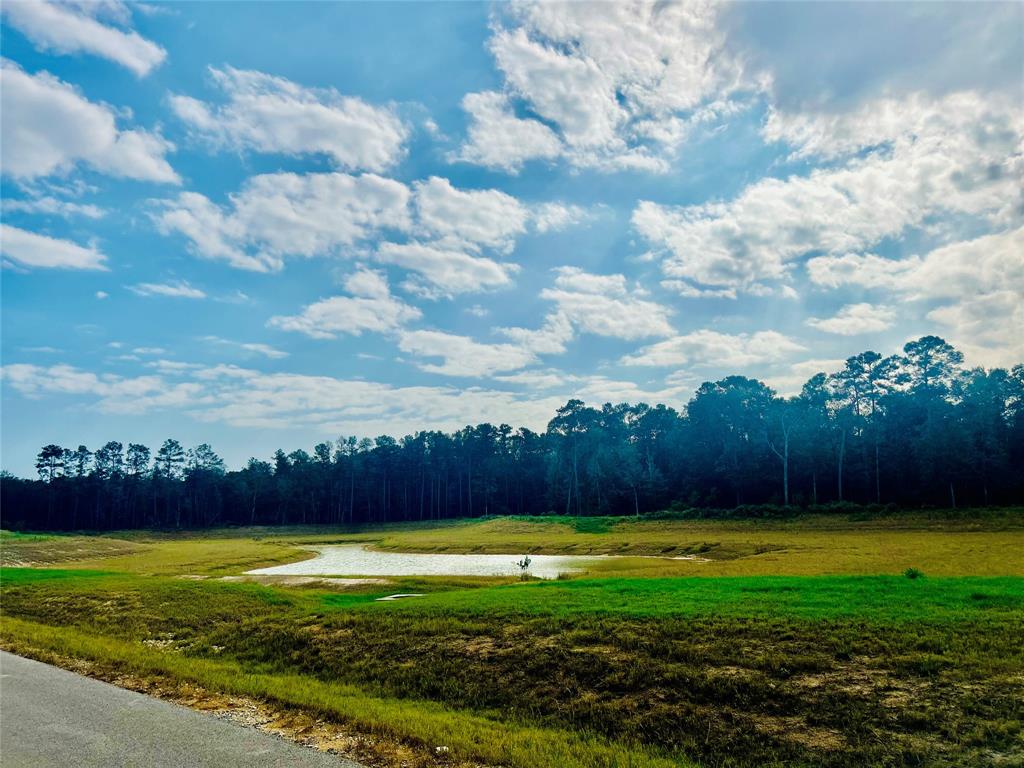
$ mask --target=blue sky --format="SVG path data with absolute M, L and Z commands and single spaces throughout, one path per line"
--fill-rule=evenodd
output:
M 2 464 L 27 475 L 41 443 L 96 446 L 106 441 L 210 443 L 232 464 L 348 434 L 372 436 L 490 421 L 541 428 L 564 400 L 665 402 L 680 408 L 702 381 L 737 372 L 763 379 L 785 394 L 865 348 L 891 354 L 910 338 L 934 332 L 957 344 L 972 365 L 1009 366 L 1024 359 L 1024 232 L 1022 228 L 1024 7 L 1019 4 L 663 4 L 289 3 L 61 4 L 12 0 L 3 8 Z

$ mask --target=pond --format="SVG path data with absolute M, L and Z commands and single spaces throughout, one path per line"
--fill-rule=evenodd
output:
M 361 545 L 327 545 L 309 548 L 318 553 L 316 557 L 299 562 L 253 570 L 247 573 L 257 575 L 319 576 L 329 575 L 366 576 L 510 576 L 521 573 L 517 563 L 524 556 L 509 554 L 435 554 L 376 551 Z M 531 555 L 529 572 L 532 576 L 547 579 L 556 578 L 559 573 L 571 573 L 583 570 L 607 556 Z

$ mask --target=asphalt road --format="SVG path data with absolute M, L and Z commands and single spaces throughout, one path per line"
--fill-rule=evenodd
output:
M 5 768 L 66 768 L 73 765 L 82 768 L 254 768 L 266 766 L 297 768 L 362 768 L 356 763 L 309 749 L 243 726 L 8 653 L 0 652 L 0 764 Z

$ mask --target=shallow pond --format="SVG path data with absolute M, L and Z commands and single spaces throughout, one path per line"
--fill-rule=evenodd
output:
M 503 554 L 439 554 L 392 552 L 370 550 L 361 545 L 328 545 L 312 548 L 318 556 L 304 561 L 254 570 L 247 573 L 261 575 L 316 576 L 332 575 L 363 576 L 509 576 L 521 573 L 517 563 L 523 555 Z M 548 579 L 556 578 L 559 573 L 580 571 L 608 556 L 530 555 L 529 573 L 533 576 Z

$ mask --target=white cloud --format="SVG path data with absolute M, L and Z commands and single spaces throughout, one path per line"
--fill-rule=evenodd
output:
M 157 364 L 153 364 L 160 374 L 131 378 L 88 372 L 68 365 L 40 366 L 21 364 L 4 366 L 0 371 L 4 386 L 32 399 L 47 396 L 76 396 L 93 399 L 91 405 L 101 412 L 136 415 L 169 410 L 179 412 L 203 422 L 258 429 L 300 429 L 328 434 L 401 435 L 424 429 L 457 430 L 466 424 L 499 419 L 541 431 L 556 409 L 565 402 L 566 395 L 536 396 L 480 387 L 395 387 L 383 383 L 287 373 L 270 374 L 232 366 L 199 367 L 188 364 Z
M 101 412 L 136 415 L 162 409 L 196 408 L 211 403 L 213 399 L 199 382 L 168 383 L 159 376 L 151 375 L 127 378 L 111 374 L 97 374 L 66 365 L 57 365 L 46 368 L 28 364 L 17 364 L 0 367 L 0 377 L 14 389 L 27 397 L 37 399 L 48 394 L 88 396 L 96 398 L 95 405 Z
M 887 259 L 871 254 L 848 254 L 818 257 L 809 261 L 807 267 L 812 282 L 829 287 L 852 285 L 888 291 L 904 300 L 946 303 L 930 310 L 926 318 L 947 327 L 950 341 L 966 351 L 970 359 L 986 365 L 1012 365 L 1022 359 L 1021 309 L 1024 298 L 1024 228 L 1017 228 L 939 247 L 922 256 L 913 256 L 903 259 Z
M 965 357 L 969 362 L 991 367 L 1000 366 L 1009 367 L 1024 362 L 1024 294 L 1019 290 L 1008 289 L 966 297 L 958 303 L 939 307 L 928 313 L 928 319 L 939 323 L 949 329 L 948 334 L 953 344 L 964 351 Z
M 751 334 L 744 333 L 732 335 L 705 329 L 682 335 L 641 348 L 637 353 L 623 357 L 622 364 L 641 366 L 675 366 L 694 365 L 730 369 L 746 368 L 754 365 L 779 361 L 805 349 L 801 344 L 775 331 L 762 331 Z
M 158 45 L 142 37 L 133 30 L 122 30 L 102 23 L 94 17 L 105 11 L 109 16 L 112 8 L 117 19 L 123 23 L 130 21 L 129 7 L 121 2 L 91 3 L 63 3 L 35 0 L 31 2 L 11 2 L 3 4 L 2 11 L 7 22 L 20 31 L 40 50 L 62 54 L 87 53 L 102 57 L 126 67 L 138 76 L 144 76 L 166 59 L 166 51 Z
M 68 218 L 79 216 L 91 219 L 98 219 L 104 217 L 108 211 L 91 204 L 82 204 L 55 198 L 50 195 L 26 199 L 3 199 L 2 204 L 4 210 L 23 213 L 53 215 Z
M 458 151 L 450 155 L 451 161 L 459 160 L 518 174 L 525 162 L 536 159 L 554 159 L 562 153 L 562 143 L 553 130 L 537 120 L 517 118 L 512 111 L 506 95 L 498 92 L 467 93 L 461 104 L 470 117 L 471 122 L 467 134 L 467 141 Z
M 845 364 L 845 360 L 839 359 L 809 359 L 792 364 L 782 373 L 776 373 L 761 377 L 762 381 L 774 389 L 782 396 L 791 396 L 799 394 L 804 384 L 815 375 L 819 373 L 831 374 L 842 369 Z
M 380 171 L 391 167 L 402 157 L 409 130 L 392 108 L 375 106 L 355 97 L 342 95 L 332 88 L 307 88 L 286 79 L 255 71 L 210 67 L 213 82 L 227 95 L 228 102 L 222 106 L 212 105 L 187 96 L 171 96 L 171 108 L 202 137 L 218 146 L 290 154 L 327 154 L 341 168 Z
M 345 277 L 343 284 L 346 289 L 351 295 L 374 299 L 386 299 L 390 297 L 390 289 L 385 274 L 379 271 L 361 268 Z
M 691 298 L 720 298 L 737 299 L 737 292 L 735 288 L 705 288 L 699 287 L 686 280 L 676 279 L 667 279 L 660 282 L 662 287 L 675 292 L 684 297 Z
M 467 337 L 432 330 L 403 331 L 399 337 L 399 348 L 404 352 L 422 358 L 443 358 L 441 364 L 419 362 L 419 367 L 428 372 L 451 376 L 474 377 L 489 376 L 496 373 L 517 370 L 537 361 L 534 354 L 523 347 L 515 344 L 486 344 L 477 342 Z
M 810 326 L 826 332 L 846 336 L 878 332 L 888 329 L 893 325 L 896 317 L 895 311 L 889 307 L 873 305 L 869 303 L 858 303 L 844 306 L 831 318 L 821 318 L 811 317 L 805 322 Z
M 182 413 L 201 422 L 223 424 L 238 428 L 298 430 L 327 434 L 402 435 L 425 429 L 453 431 L 467 424 L 499 421 L 542 431 L 557 408 L 576 395 L 596 404 L 607 401 L 670 401 L 680 397 L 687 387 L 673 385 L 652 392 L 636 385 L 599 376 L 585 378 L 565 377 L 562 391 L 556 391 L 559 372 L 501 376 L 514 385 L 528 387 L 529 391 L 519 392 L 470 386 L 393 386 L 378 382 L 286 373 L 269 373 L 233 366 L 202 367 L 191 363 L 161 360 L 144 363 L 158 374 L 133 377 L 91 373 L 68 365 L 41 366 L 20 364 L 0 368 L 3 385 L 29 398 L 76 397 L 91 399 L 89 406 L 105 413 L 139 415 L 163 411 Z M 546 390 L 542 396 L 532 393 L 538 387 Z
M 58 173 L 67 173 L 80 163 L 111 176 L 156 182 L 179 183 L 178 176 L 164 158 L 175 147 L 159 135 L 141 130 L 118 130 L 115 110 L 108 106 L 88 101 L 72 86 L 45 72 L 32 75 L 4 58 L 0 69 L 2 110 L 5 116 L 0 127 L 2 134 L 2 162 L 4 174 L 23 181 Z
M 214 345 L 238 349 L 244 352 L 260 355 L 269 359 L 282 359 L 288 357 L 289 353 L 266 344 L 251 342 L 240 342 L 227 339 L 211 335 L 203 336 L 201 340 Z
M 235 267 L 257 271 L 277 271 L 289 257 L 356 256 L 398 266 L 416 274 L 407 283 L 412 290 L 436 298 L 509 285 L 518 267 L 480 254 L 485 249 L 501 253 L 509 251 L 530 220 L 531 211 L 514 198 L 496 190 L 460 190 L 437 176 L 414 184 L 412 190 L 399 182 L 371 174 L 356 176 L 337 172 L 305 174 L 279 173 L 251 177 L 230 200 L 230 206 L 218 206 L 204 196 L 190 192 L 160 203 L 154 216 L 162 233 L 180 232 L 191 240 L 193 248 L 200 256 L 226 261 Z M 366 250 L 369 241 L 387 238 L 373 250 Z
M 126 288 L 139 296 L 160 296 L 176 298 L 205 299 L 208 295 L 203 291 L 191 285 L 186 281 L 181 280 L 170 283 L 137 283 Z
M 451 296 L 458 294 L 502 287 L 511 284 L 511 277 L 520 268 L 515 264 L 498 262 L 492 259 L 468 254 L 463 251 L 414 242 L 400 244 L 387 242 L 380 244 L 375 253 L 375 258 L 382 263 L 392 264 L 417 273 L 419 278 L 407 282 L 407 288 L 429 297 Z
M 497 375 L 493 378 L 497 381 L 528 387 L 535 390 L 540 389 L 550 389 L 564 386 L 567 382 L 574 381 L 576 377 L 567 375 L 560 371 L 552 370 L 529 370 L 511 374 Z
M 494 259 L 513 250 L 516 239 L 532 226 L 541 232 L 571 226 L 588 218 L 592 213 L 578 206 L 558 202 L 528 206 L 509 195 L 494 189 L 468 190 L 455 188 L 447 179 L 435 177 L 413 183 L 411 189 L 400 182 L 371 174 L 353 175 L 337 172 L 304 174 L 280 173 L 253 176 L 222 206 L 200 194 L 188 191 L 171 200 L 156 201 L 153 216 L 161 233 L 183 233 L 199 256 L 224 261 L 238 268 L 264 272 L 281 270 L 288 258 L 328 256 L 368 259 L 400 267 L 412 273 L 404 284 L 411 291 L 434 298 L 508 286 L 520 266 Z
M 537 354 L 560 354 L 565 352 L 568 343 L 573 340 L 575 333 L 572 323 L 566 315 L 558 313 L 553 313 L 548 315 L 539 329 L 531 329 L 515 327 L 497 328 L 496 332 Z
M 534 229 L 540 233 L 555 232 L 564 230 L 583 223 L 592 218 L 594 214 L 581 206 L 556 202 L 548 202 L 535 206 L 532 213 L 532 221 Z
M 632 381 L 611 379 L 605 376 L 595 375 L 580 379 L 575 385 L 572 396 L 596 406 L 600 404 L 629 402 L 634 403 L 663 403 L 670 404 L 676 401 L 683 401 L 687 395 L 693 392 L 694 388 L 689 382 L 675 381 L 666 381 L 666 386 L 654 390 L 646 388 Z
M 436 237 L 453 239 L 457 242 L 487 246 L 506 253 L 512 248 L 516 236 L 526 231 L 529 212 L 517 199 L 498 190 L 461 190 L 454 188 L 446 178 L 432 177 L 414 184 L 414 202 L 417 214 L 417 229 Z
M 841 168 L 819 168 L 806 175 L 781 179 L 765 178 L 750 185 L 731 201 L 674 208 L 643 201 L 634 209 L 633 226 L 655 247 L 667 278 L 686 281 L 698 288 L 753 290 L 786 276 L 794 259 L 817 252 L 836 254 L 859 250 L 924 224 L 929 218 L 954 215 L 979 218 L 995 225 L 1019 219 L 1024 122 L 1018 109 L 999 99 L 958 93 L 935 103 L 920 99 L 908 103 L 902 120 L 886 118 L 877 126 L 869 119 L 877 103 L 852 116 L 805 115 L 792 119 L 776 116 L 769 123 L 770 138 L 785 139 L 802 152 L 832 156 L 885 143 L 874 151 L 855 155 Z M 882 105 L 885 115 L 894 108 Z
M 855 284 L 870 288 L 894 288 L 904 283 L 907 277 L 920 263 L 920 259 L 916 257 L 902 259 L 881 257 L 873 254 L 846 253 L 848 254 L 816 257 L 809 260 L 805 266 L 812 282 L 817 285 L 832 288 L 847 284 Z
M 581 331 L 597 335 L 631 340 L 653 336 L 665 336 L 673 333 L 667 308 L 641 297 L 639 293 L 628 289 L 624 275 L 594 275 L 574 267 L 559 267 L 554 287 L 542 290 L 541 297 L 556 304 L 556 313 L 566 318 Z
M 542 290 L 540 297 L 555 303 L 555 309 L 547 314 L 541 327 L 534 329 L 519 327 L 502 327 L 494 330 L 531 353 L 547 355 L 564 353 L 577 332 L 630 340 L 647 337 L 669 335 L 674 332 L 668 319 L 670 310 L 644 298 L 643 291 L 630 289 L 625 276 L 620 274 L 602 275 L 588 273 L 576 267 L 561 267 L 556 269 L 555 287 Z
M 288 256 L 308 257 L 335 254 L 343 247 L 352 246 L 387 229 L 408 229 L 410 225 L 408 210 L 409 191 L 402 183 L 370 174 L 354 176 L 338 172 L 318 174 L 277 173 L 251 177 L 231 199 L 229 208 L 218 206 L 201 194 L 190 192 L 181 194 L 177 199 L 163 201 L 155 219 L 164 234 L 179 232 L 190 239 L 196 252 L 207 258 L 224 260 L 235 267 L 257 271 L 278 271 Z
M 345 281 L 345 288 L 354 295 L 323 299 L 305 307 L 298 316 L 275 316 L 270 319 L 268 326 L 287 331 L 301 332 L 313 338 L 324 339 L 336 338 L 340 334 L 361 335 L 364 331 L 375 332 L 390 332 L 422 316 L 420 310 L 391 295 L 384 274 L 360 268 Z
M 718 6 L 712 3 L 667 4 L 640 2 L 593 4 L 532 2 L 504 6 L 489 45 L 505 81 L 505 91 L 469 94 L 462 105 L 472 118 L 467 141 L 456 158 L 514 172 L 532 158 L 553 158 L 559 151 L 574 165 L 608 170 L 627 168 L 663 172 L 692 125 L 726 109 L 723 100 L 740 85 L 741 71 L 737 61 L 723 50 L 723 33 L 717 28 Z M 515 117 L 513 98 L 543 121 Z
M 5 224 L 0 224 L 0 252 L 5 257 L 25 267 L 106 270 L 106 256 L 94 246 L 85 247 L 71 241 L 42 235 Z
M 95 291 L 95 298 L 99 300 L 103 300 L 109 297 L 109 295 L 106 291 Z

